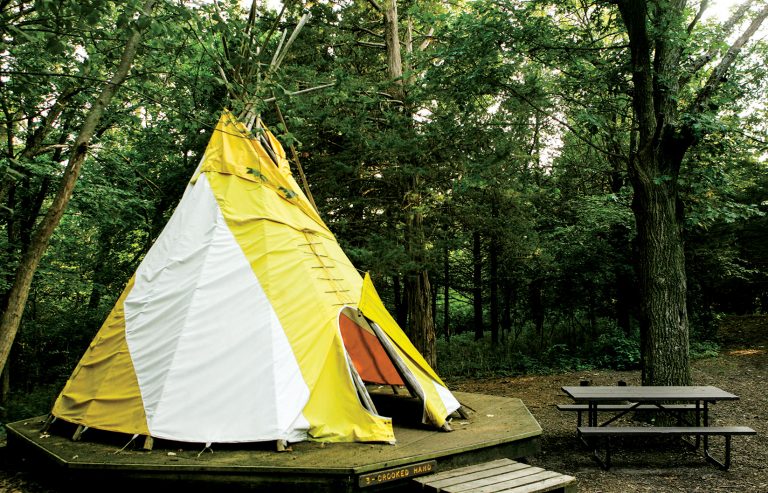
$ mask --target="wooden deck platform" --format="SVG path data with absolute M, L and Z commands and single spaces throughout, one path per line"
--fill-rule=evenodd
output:
M 14 454 L 25 454 L 32 459 L 44 459 L 60 467 L 50 470 L 67 482 L 76 481 L 81 492 L 87 484 L 94 487 L 133 483 L 150 481 L 152 486 L 171 480 L 175 486 L 185 482 L 187 491 L 197 486 L 216 484 L 216 492 L 225 487 L 282 492 L 338 492 L 403 490 L 415 476 L 483 462 L 504 457 L 517 458 L 534 455 L 539 452 L 541 428 L 520 399 L 456 392 L 456 397 L 470 409 L 469 420 L 452 420 L 453 432 L 443 432 L 399 420 L 396 413 L 385 414 L 389 409 L 418 404 L 401 396 L 378 396 L 377 405 L 381 414 L 394 416 L 396 444 L 351 443 L 347 444 L 322 444 L 307 442 L 293 444 L 291 452 L 274 452 L 274 444 L 213 444 L 213 451 L 201 452 L 204 445 L 157 441 L 152 452 L 142 451 L 140 442 L 119 452 L 130 436 L 87 430 L 79 442 L 73 442 L 70 435 L 58 435 L 53 428 L 50 433 L 40 433 L 43 417 L 8 424 L 8 445 Z

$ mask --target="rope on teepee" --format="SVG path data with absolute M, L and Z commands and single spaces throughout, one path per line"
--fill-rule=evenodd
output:
M 118 450 L 112 453 L 114 454 L 118 454 L 124 451 L 139 435 L 140 434 L 134 434 L 124 446 Z

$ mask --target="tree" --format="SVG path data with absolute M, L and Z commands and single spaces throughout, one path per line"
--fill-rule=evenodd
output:
M 686 87 L 698 81 L 693 76 L 709 62 L 717 52 L 696 53 L 691 45 L 692 33 L 708 2 L 702 1 L 694 18 L 689 21 L 686 0 L 621 0 L 616 2 L 628 35 L 633 87 L 632 100 L 637 123 L 637 143 L 628 161 L 628 171 L 634 194 L 632 207 L 636 219 L 639 254 L 638 273 L 641 302 L 641 328 L 642 380 L 644 385 L 686 385 L 690 383 L 689 352 L 689 326 L 686 299 L 686 279 L 683 237 L 684 211 L 678 194 L 681 165 L 689 149 L 698 142 L 706 131 L 705 121 L 718 109 L 720 103 L 715 97 L 735 63 L 741 50 L 768 16 L 768 5 L 764 5 L 754 16 L 744 31 L 728 48 L 700 86 Z M 745 15 L 752 2 L 746 2 L 734 15 L 732 26 Z M 687 62 L 693 54 L 701 56 L 692 63 Z
M 406 212 L 405 229 L 405 240 L 406 250 L 413 267 L 405 273 L 405 296 L 407 307 L 408 333 L 415 346 L 432 366 L 436 365 L 437 358 L 435 342 L 436 338 L 435 321 L 431 303 L 432 293 L 428 270 L 425 265 L 426 259 L 426 243 L 421 191 L 423 181 L 418 172 L 411 172 L 403 187 Z M 406 82 L 403 71 L 403 59 L 400 49 L 401 42 L 399 31 L 397 0 L 385 0 L 383 7 L 384 26 L 388 73 L 392 81 L 392 90 L 394 99 L 404 102 L 408 101 Z M 400 117 L 409 121 L 401 121 L 401 131 L 413 131 L 413 111 L 409 104 L 405 103 Z M 409 38 L 405 42 L 408 52 L 412 53 L 413 40 Z M 414 168 L 417 163 L 410 163 Z
M 148 24 L 150 15 L 156 0 L 146 0 L 141 9 L 141 15 L 136 22 L 130 24 L 130 33 L 123 50 L 119 63 L 110 79 L 104 86 L 99 95 L 92 104 L 72 146 L 68 162 L 61 179 L 58 190 L 42 221 L 36 227 L 28 248 L 24 253 L 16 270 L 16 276 L 10 291 L 7 304 L 0 320 L 0 366 L 4 368 L 19 327 L 33 277 L 52 236 L 66 209 L 85 160 L 88 154 L 88 146 L 107 107 L 117 90 L 127 77 L 139 47 L 142 31 L 139 26 Z

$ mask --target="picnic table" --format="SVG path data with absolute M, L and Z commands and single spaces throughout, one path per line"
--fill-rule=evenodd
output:
M 742 426 L 715 427 L 710 426 L 709 405 L 717 402 L 737 400 L 738 396 L 713 386 L 564 386 L 562 391 L 574 400 L 575 405 L 559 405 L 559 409 L 565 411 L 578 411 L 577 435 L 589 445 L 590 439 L 594 447 L 594 458 L 606 469 L 610 468 L 611 462 L 610 438 L 620 436 L 657 436 L 661 435 L 694 436 L 696 440 L 692 445 L 697 449 L 703 441 L 703 452 L 706 459 L 723 469 L 730 468 L 731 444 L 731 437 L 735 435 L 750 435 L 756 432 L 750 428 Z M 659 412 L 675 414 L 678 418 L 678 426 L 612 426 L 620 418 L 633 411 Z M 725 456 L 722 462 L 711 455 L 709 445 L 709 436 L 723 436 L 725 440 Z M 599 456 L 599 442 L 602 438 L 605 443 L 605 460 Z M 685 412 L 693 413 L 694 418 L 683 426 Z M 581 412 L 587 412 L 587 426 L 581 426 Z M 599 413 L 611 413 L 605 421 L 599 423 Z

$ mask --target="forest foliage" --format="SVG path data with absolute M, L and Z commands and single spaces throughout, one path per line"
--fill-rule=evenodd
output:
M 130 23 L 142 22 L 142 43 L 132 69 L 99 124 L 70 203 L 38 268 L 3 381 L 3 397 L 8 415 L 45 412 L 179 200 L 223 107 L 239 112 L 247 100 L 287 146 L 294 145 L 321 214 L 359 270 L 369 271 L 393 314 L 407 328 L 407 275 L 420 268 L 428 273 L 438 341 L 438 371 L 450 377 L 593 367 L 636 368 L 640 359 L 637 231 L 632 209 L 633 191 L 625 164 L 637 139 L 628 39 L 615 4 L 589 1 L 403 1 L 398 6 L 407 92 L 395 96 L 388 73 L 381 7 L 377 2 L 325 1 L 308 4 L 288 3 L 284 13 L 263 5 L 248 27 L 248 10 L 235 0 L 212 2 L 158 1 L 150 21 L 134 16 L 138 2 L 0 0 L 0 308 L 5 309 L 16 269 L 56 191 L 75 136 L 95 98 L 117 64 Z M 682 211 L 689 326 L 693 354 L 711 354 L 721 314 L 768 311 L 768 162 L 765 41 L 758 37 L 743 49 L 709 106 L 689 122 L 697 141 L 682 161 L 677 186 Z M 740 18 L 703 17 L 691 28 L 683 57 L 688 76 L 678 98 L 691 99 L 727 52 L 729 36 L 758 16 L 763 2 L 748 2 Z M 267 69 L 281 39 L 306 12 L 312 15 L 276 72 Z M 423 219 L 424 258 L 409 256 L 408 217 L 417 211 Z M 259 51 L 243 50 L 243 33 L 256 39 Z M 694 19 L 699 3 L 692 2 L 681 15 Z M 252 100 L 227 97 L 235 93 L 259 95 Z

